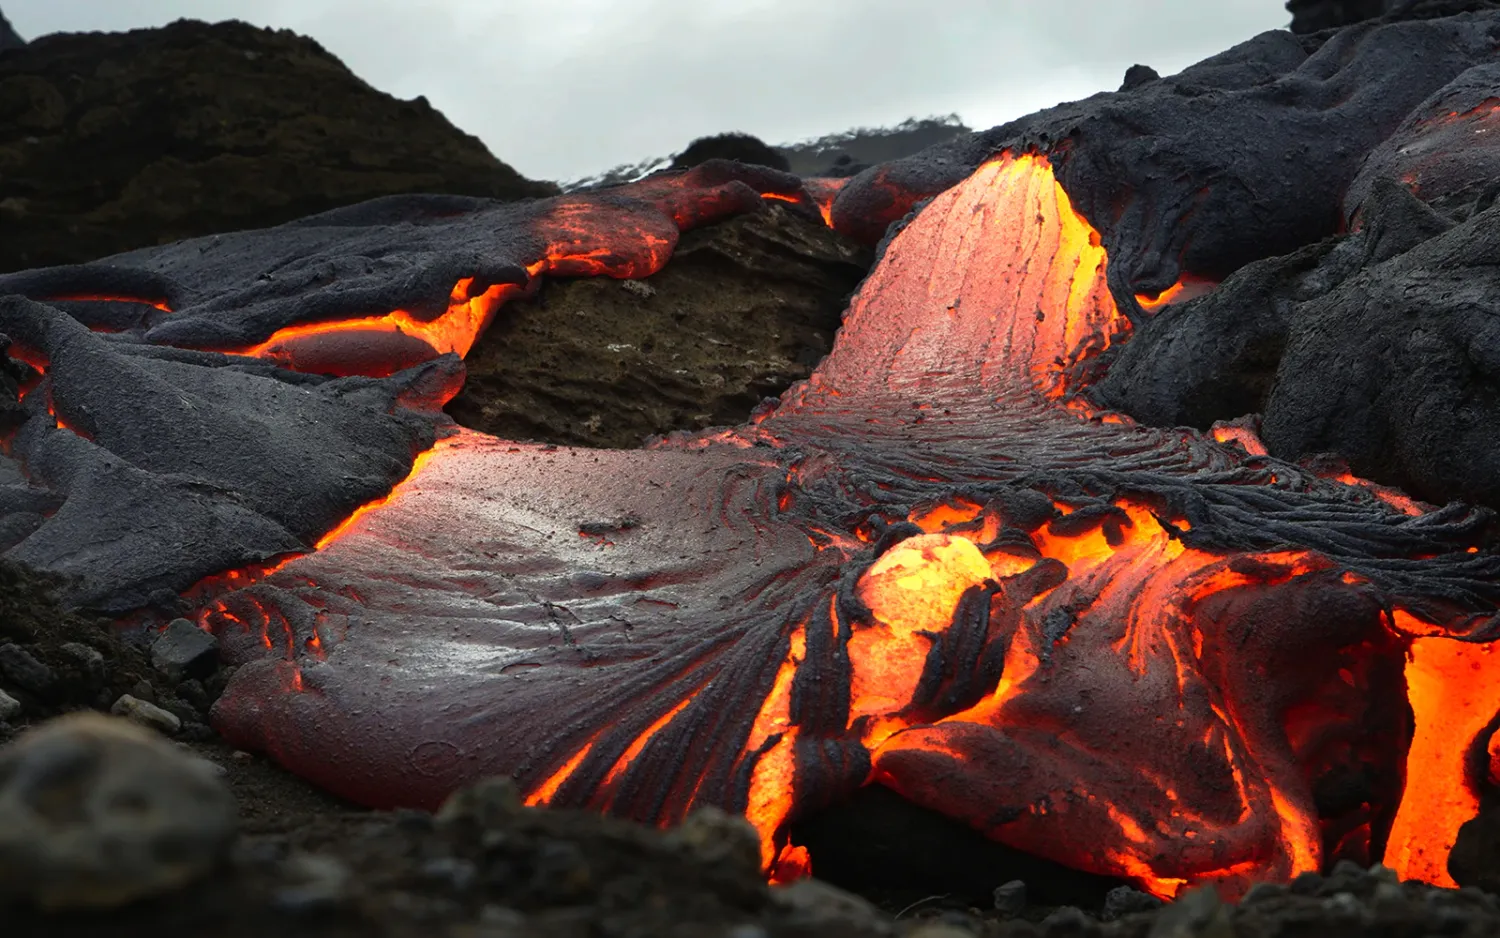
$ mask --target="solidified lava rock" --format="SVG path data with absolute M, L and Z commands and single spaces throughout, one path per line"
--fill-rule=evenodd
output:
M 762 210 L 684 234 L 667 268 L 645 280 L 573 279 L 548 283 L 536 298 L 509 303 L 467 357 L 466 386 L 446 409 L 460 424 L 502 437 L 591 446 L 630 447 L 650 435 L 740 422 L 760 402 L 806 376 L 829 349 L 848 297 L 869 266 L 869 250 L 804 217 L 774 204 Z
M 184 20 L 162 28 L 118 33 L 56 34 L 6 52 L 0 70 L 0 271 L 86 261 L 134 248 L 222 231 L 271 225 L 383 195 L 431 191 L 511 200 L 549 194 L 555 187 L 525 179 L 451 124 L 422 98 L 404 102 L 371 88 L 311 39 L 234 22 L 213 24 Z
M 0 692 L 18 701 L 19 711 L 0 721 L 0 742 L 6 741 L 21 727 L 62 713 L 82 709 L 107 710 L 124 694 L 146 697 L 183 721 L 184 729 L 179 738 L 200 739 L 214 736 L 206 724 L 206 711 L 222 689 L 230 674 L 222 671 L 186 682 L 173 680 L 153 670 L 142 650 L 124 638 L 109 621 L 67 608 L 58 596 L 69 586 L 63 578 L 36 573 L 7 560 L 0 560 L 0 648 L 7 648 L 6 657 L 31 661 L 45 669 L 51 679 L 38 690 L 28 689 L 7 673 L 0 673 Z
M 1248 265 L 1207 296 L 1161 310 L 1116 355 L 1105 378 L 1090 392 L 1093 399 L 1153 425 L 1200 427 L 1252 413 L 1263 413 L 1263 435 L 1272 455 L 1291 460 L 1336 453 L 1360 476 L 1400 488 L 1430 502 L 1468 501 L 1500 507 L 1500 464 L 1493 456 L 1493 427 L 1500 418 L 1500 401 L 1493 392 L 1500 369 L 1492 360 L 1498 345 L 1488 311 L 1500 298 L 1489 260 L 1500 247 L 1494 236 L 1495 209 L 1485 209 L 1457 227 L 1424 204 L 1400 182 L 1378 174 L 1361 202 L 1364 228 L 1352 235 Z
M 1307 34 L 1352 25 L 1376 18 L 1383 18 L 1389 21 L 1433 18 L 1465 12 L 1494 9 L 1500 6 L 1492 0 L 1288 0 L 1285 7 L 1294 16 L 1289 27 L 1294 33 Z
M 1500 330 L 1492 311 L 1500 301 L 1500 283 L 1494 272 L 1500 210 L 1493 208 L 1397 257 L 1362 270 L 1327 295 L 1302 305 L 1265 410 L 1264 437 L 1272 453 L 1286 459 L 1333 451 L 1346 458 L 1356 473 L 1403 489 L 1432 503 L 1462 500 L 1500 507 L 1500 461 L 1495 458 L 1495 428 L 1500 420 Z
M 1191 426 L 1205 430 L 1215 423 L 1263 412 L 1276 381 L 1318 380 L 1319 372 L 1278 377 L 1289 336 L 1307 320 L 1301 305 L 1325 295 L 1366 266 L 1388 260 L 1446 230 L 1451 226 L 1398 183 L 1382 179 L 1376 184 L 1363 229 L 1350 237 L 1326 239 L 1287 255 L 1249 263 L 1204 297 L 1164 307 L 1141 325 L 1131 341 L 1108 352 L 1109 366 L 1106 375 L 1087 392 L 1094 401 L 1154 426 Z
M 1355 234 L 1247 266 L 1207 296 L 1167 308 L 1146 323 L 1114 359 L 1107 375 L 1090 393 L 1095 400 L 1151 424 L 1207 427 L 1216 421 L 1262 412 L 1263 437 L 1273 455 L 1289 460 L 1336 453 L 1357 475 L 1400 488 L 1429 502 L 1469 501 L 1500 508 L 1500 462 L 1494 458 L 1493 428 L 1500 419 L 1495 349 L 1500 346 L 1489 311 L 1500 299 L 1490 260 L 1500 248 L 1493 231 L 1500 214 L 1487 208 L 1455 228 L 1395 180 L 1379 176 L 1363 202 L 1364 228 Z
M 683 151 L 673 159 L 669 169 L 687 169 L 712 159 L 727 159 L 744 163 L 764 166 L 781 171 L 788 171 L 791 165 L 784 155 L 757 137 L 745 133 L 731 132 L 696 139 Z
M 1399 182 L 1444 216 L 1459 222 L 1491 205 L 1500 191 L 1500 145 L 1495 142 L 1500 116 L 1500 62 L 1469 68 L 1414 109 L 1398 130 L 1372 152 L 1344 198 L 1344 214 L 1350 225 L 1359 225 L 1365 204 L 1380 181 Z
M 0 301 L 0 327 L 48 359 L 43 392 L 27 397 L 28 420 L 16 434 L 11 450 L 25 467 L 38 498 L 54 496 L 53 511 L 29 513 L 31 529 L 6 547 L 6 556 L 36 570 L 71 576 L 65 588 L 70 601 L 118 613 L 147 604 L 160 589 L 174 595 L 206 575 L 306 549 L 359 505 L 389 491 L 433 439 L 432 416 L 411 408 L 430 382 L 446 383 L 461 363 L 443 358 L 393 379 L 325 379 L 285 372 L 252 360 L 110 342 L 51 307 L 10 296 Z

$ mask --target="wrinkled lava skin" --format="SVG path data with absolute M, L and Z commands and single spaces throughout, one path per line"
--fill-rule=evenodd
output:
M 1106 286 L 1105 254 L 1038 157 L 1004 157 L 937 199 L 894 239 L 852 306 L 834 351 L 813 376 L 749 426 L 624 453 L 521 445 L 454 430 L 385 502 L 359 516 L 317 553 L 293 560 L 253 585 L 216 596 L 202 616 L 242 665 L 215 714 L 232 743 L 264 750 L 321 785 L 365 804 L 434 806 L 458 786 L 490 773 L 515 775 L 534 803 L 582 805 L 663 824 L 710 803 L 745 813 L 762 831 L 768 868 L 797 871 L 787 821 L 873 781 L 967 822 L 999 840 L 1086 870 L 1130 877 L 1163 896 L 1200 881 L 1237 891 L 1256 878 L 1286 878 L 1332 858 L 1379 859 L 1398 804 L 1411 720 L 1404 693 L 1405 634 L 1391 610 L 1410 607 L 1455 636 L 1492 638 L 1497 558 L 1467 551 L 1488 516 L 1459 506 L 1411 517 L 1359 486 L 1332 482 L 1190 432 L 1146 429 L 1069 401 L 1093 354 L 1129 331 Z

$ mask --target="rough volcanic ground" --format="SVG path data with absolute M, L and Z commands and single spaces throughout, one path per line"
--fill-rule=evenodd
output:
M 373 89 L 310 38 L 235 22 L 210 24 L 185 19 L 160 29 L 52 35 L 5 52 L 0 69 L 0 272 L 91 260 L 124 251 L 217 232 L 273 225 L 380 196 L 423 191 L 511 199 L 551 194 L 556 187 L 526 179 L 491 155 L 478 139 L 459 130 L 422 98 L 405 102 Z

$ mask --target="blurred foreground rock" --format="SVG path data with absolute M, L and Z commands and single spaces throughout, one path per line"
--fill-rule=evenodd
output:
M 236 828 L 235 804 L 214 766 L 129 723 L 90 713 L 64 717 L 26 734 L 0 752 L 0 899 L 29 902 L 51 910 L 108 908 L 176 889 L 209 873 L 225 858 Z

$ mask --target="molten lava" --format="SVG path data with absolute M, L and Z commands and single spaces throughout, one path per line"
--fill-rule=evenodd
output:
M 1146 429 L 1081 401 L 1102 352 L 1131 332 L 1106 285 L 1106 253 L 1040 156 L 1003 154 L 933 201 L 894 238 L 852 305 L 833 351 L 815 373 L 750 425 L 625 453 L 531 446 L 457 430 L 426 455 L 403 485 L 323 539 L 318 550 L 214 596 L 202 617 L 241 666 L 215 714 L 231 743 L 263 749 L 335 793 L 370 805 L 431 805 L 485 774 L 514 775 L 533 804 L 584 806 L 665 825 L 706 804 L 741 812 L 759 829 L 767 873 L 781 879 L 807 871 L 808 852 L 790 839 L 789 824 L 867 784 L 881 784 L 1015 847 L 1089 872 L 1126 877 L 1161 897 L 1207 882 L 1234 894 L 1260 878 L 1286 879 L 1346 857 L 1367 864 L 1386 855 L 1407 873 L 1439 881 L 1457 827 L 1477 805 L 1469 755 L 1499 708 L 1486 645 L 1462 644 L 1488 600 L 1471 525 L 1459 510 L 1431 510 L 1269 460 L 1247 427 L 1217 434 Z M 674 236 L 646 237 L 657 251 L 608 257 L 584 229 L 606 215 L 563 202 L 544 270 L 640 277 L 666 262 Z M 434 350 L 465 351 L 515 283 L 473 292 L 461 283 L 446 314 L 426 323 L 400 315 L 312 329 L 409 333 Z M 652 196 L 687 205 L 693 193 L 679 188 Z

